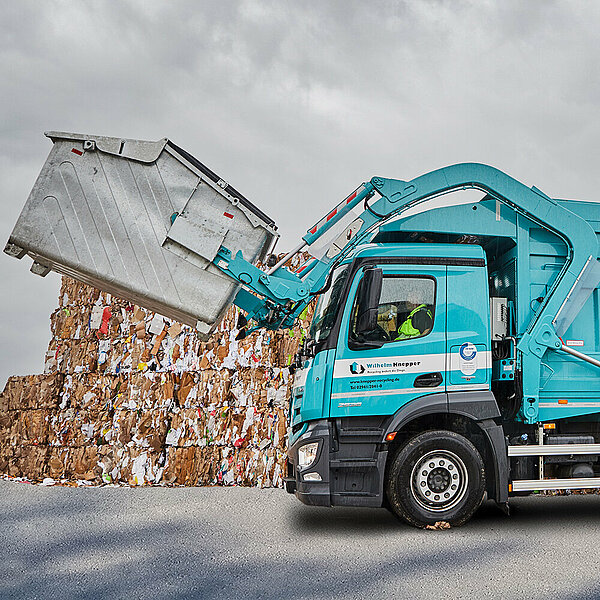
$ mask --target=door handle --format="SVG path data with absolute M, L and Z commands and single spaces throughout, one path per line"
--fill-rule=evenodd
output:
M 418 376 L 414 381 L 414 387 L 437 387 L 442 383 L 443 379 L 442 375 L 439 371 L 434 373 L 429 373 Z

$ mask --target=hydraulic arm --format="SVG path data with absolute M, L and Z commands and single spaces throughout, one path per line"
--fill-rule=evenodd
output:
M 488 198 L 494 198 L 562 239 L 567 247 L 567 258 L 554 282 L 518 342 L 523 378 L 523 400 L 520 415 L 523 420 L 530 423 L 537 422 L 539 394 L 539 375 L 541 359 L 549 348 L 559 351 L 563 346 L 557 328 L 561 315 L 580 281 L 592 278 L 594 288 L 600 278 L 596 260 L 598 243 L 595 233 L 588 223 L 534 187 L 529 188 L 501 171 L 483 164 L 465 163 L 446 167 L 407 181 L 375 177 L 362 185 L 306 232 L 302 242 L 286 259 L 297 252 L 306 249 L 316 256 L 293 274 L 282 265 L 285 259 L 267 273 L 245 261 L 240 251 L 234 258 L 226 247 L 221 247 L 213 261 L 219 268 L 245 286 L 233 301 L 260 327 L 271 328 L 290 327 L 312 297 L 322 290 L 333 267 L 358 245 L 366 241 L 378 226 L 429 199 L 460 189 L 474 188 L 484 191 Z

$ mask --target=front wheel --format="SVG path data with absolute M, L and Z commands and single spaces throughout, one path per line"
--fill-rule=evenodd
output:
M 450 431 L 440 430 L 422 433 L 409 440 L 394 456 L 388 472 L 386 483 L 386 495 L 393 512 L 413 526 L 422 527 L 440 521 L 445 521 L 454 526 L 462 525 L 471 517 L 483 501 L 485 489 L 485 470 L 483 461 L 477 449 L 467 438 Z

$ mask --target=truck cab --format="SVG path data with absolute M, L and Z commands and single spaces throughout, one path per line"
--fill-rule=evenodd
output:
M 297 372 L 292 393 L 288 488 L 307 504 L 381 506 L 385 503 L 391 454 L 415 431 L 450 427 L 449 432 L 473 430 L 485 456 L 505 452 L 502 432 L 493 420 L 501 415 L 491 392 L 491 354 L 488 277 L 485 253 L 481 246 L 461 244 L 383 243 L 362 245 L 334 270 L 328 287 L 318 299 L 307 343 L 307 359 Z M 416 503 L 441 514 L 461 503 L 467 491 L 470 461 L 441 446 L 431 460 L 435 466 L 417 484 Z M 487 487 L 493 495 L 497 482 L 493 476 Z

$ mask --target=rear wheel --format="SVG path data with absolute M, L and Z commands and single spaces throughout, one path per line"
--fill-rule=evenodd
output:
M 386 494 L 391 508 L 395 514 L 414 526 L 421 527 L 440 521 L 445 521 L 454 526 L 462 525 L 472 516 L 483 500 L 485 488 L 485 470 L 483 461 L 477 449 L 467 438 L 450 431 L 441 430 L 422 433 L 409 440 L 396 454 L 392 459 L 386 482 Z

